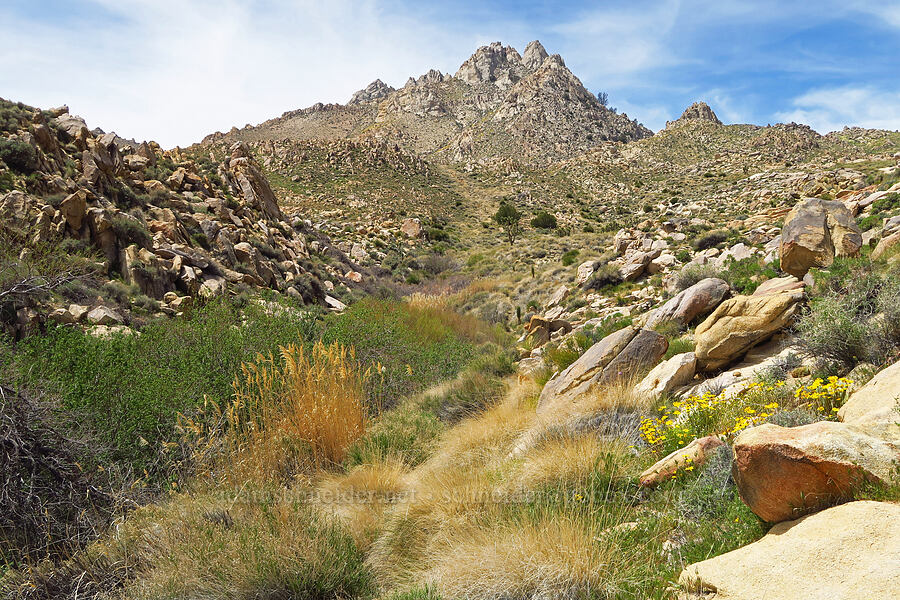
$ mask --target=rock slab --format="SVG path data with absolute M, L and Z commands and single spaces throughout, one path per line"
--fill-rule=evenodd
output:
M 896 598 L 900 583 L 900 504 L 860 501 L 842 505 L 793 521 L 777 524 L 759 541 L 728 553 L 689 566 L 680 574 L 679 583 L 685 591 L 682 599 L 709 598 L 720 600 L 866 600 Z

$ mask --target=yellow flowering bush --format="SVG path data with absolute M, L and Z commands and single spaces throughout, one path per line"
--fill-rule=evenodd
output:
M 665 454 L 682 447 L 694 439 L 714 434 L 731 439 L 746 428 L 759 424 L 779 410 L 780 404 L 776 399 L 790 397 L 783 381 L 772 384 L 759 382 L 750 384 L 741 392 L 734 394 L 721 393 L 717 395 L 708 392 L 672 402 L 658 407 L 660 416 L 655 418 L 643 418 L 641 426 L 641 433 L 644 440 L 660 454 Z
M 804 407 L 823 415 L 827 420 L 837 420 L 837 413 L 846 400 L 848 393 L 853 381 L 849 379 L 832 376 L 824 380 L 818 377 L 810 383 L 800 387 L 794 392 L 795 399 Z

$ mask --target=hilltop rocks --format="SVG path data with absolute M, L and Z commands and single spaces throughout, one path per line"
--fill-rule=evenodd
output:
M 236 142 L 231 148 L 232 153 L 228 165 L 230 174 L 237 192 L 241 194 L 248 205 L 262 212 L 268 219 L 280 221 L 283 217 L 274 194 L 271 189 L 267 179 L 251 156 L 249 148 L 244 142 Z
M 714 123 L 718 125 L 723 125 L 712 109 L 704 102 L 700 101 L 692 104 L 686 108 L 680 117 L 676 121 L 667 123 L 667 127 L 671 125 L 693 120 L 706 121 Z
M 822 200 L 817 198 L 810 198 L 795 206 L 786 217 L 785 224 L 782 232 L 780 250 L 780 265 L 784 271 L 799 278 L 803 277 L 811 267 L 825 267 L 830 266 L 836 256 L 854 256 L 862 245 L 862 237 L 858 226 L 843 202 Z
M 753 346 L 768 339 L 774 334 L 790 324 L 799 310 L 800 302 L 805 295 L 801 291 L 789 292 L 759 296 L 738 296 L 722 303 L 695 331 L 696 353 L 699 370 L 711 371 L 725 366 L 744 355 Z
M 546 50 L 538 40 L 533 40 L 526 46 L 522 56 L 522 62 L 525 67 L 530 70 L 535 70 L 543 64 L 543 63 L 549 56 Z
M 553 405 L 576 400 L 579 396 L 589 393 L 597 386 L 614 380 L 633 376 L 643 369 L 656 364 L 665 353 L 668 347 L 668 342 L 665 337 L 653 331 L 628 326 L 612 333 L 595 344 L 570 366 L 552 378 L 545 386 L 541 394 L 538 405 L 538 411 L 542 411 Z
M 679 293 L 664 304 L 650 313 L 643 326 L 649 329 L 666 322 L 674 322 L 680 327 L 685 327 L 695 319 L 708 313 L 718 306 L 729 293 L 729 284 L 723 280 L 716 278 L 706 278 Z
M 510 46 L 504 46 L 499 42 L 494 42 L 489 45 L 480 47 L 474 54 L 461 65 L 454 77 L 472 85 L 484 83 L 492 83 L 502 89 L 508 88 L 525 76 L 528 70 L 522 62 L 522 58 L 516 50 Z M 534 61 L 534 55 L 530 59 Z
M 777 524 L 759 541 L 728 553 L 689 566 L 680 574 L 679 584 L 690 593 L 686 598 L 715 598 L 721 600 L 821 600 L 829 599 L 860 600 L 895 598 L 900 582 L 900 504 L 863 501 L 845 504 L 793 521 Z
M 354 93 L 347 105 L 354 105 L 378 100 L 387 96 L 396 90 L 392 87 L 386 84 L 379 79 L 376 79 L 365 88 Z
M 900 460 L 900 445 L 868 435 L 865 431 L 843 423 L 820 421 L 809 425 L 787 428 L 765 424 L 745 430 L 735 440 L 733 474 L 742 499 L 762 519 L 769 522 L 781 522 L 838 502 L 852 499 L 855 492 L 867 483 L 890 480 L 896 462 Z

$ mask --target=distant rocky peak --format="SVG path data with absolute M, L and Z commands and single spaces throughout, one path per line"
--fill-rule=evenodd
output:
M 527 74 L 527 69 L 523 63 L 521 55 L 511 46 L 504 46 L 499 42 L 494 42 L 489 45 L 480 47 L 471 57 L 464 62 L 456 73 L 455 77 L 467 83 L 474 85 L 485 83 L 492 83 L 502 89 L 506 89 L 518 81 Z
M 387 85 L 378 78 L 365 88 L 354 93 L 348 104 L 353 105 L 380 99 L 395 91 L 393 87 Z
M 679 119 L 673 123 L 676 123 L 694 120 L 710 121 L 720 125 L 722 124 L 712 109 L 704 102 L 696 102 L 686 108 Z
M 532 70 L 537 70 L 549 56 L 546 50 L 538 40 L 534 40 L 527 45 L 523 54 L 522 62 L 527 69 Z

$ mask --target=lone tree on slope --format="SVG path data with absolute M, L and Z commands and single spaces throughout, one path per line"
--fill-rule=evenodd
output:
M 493 217 L 496 223 L 503 228 L 510 245 L 512 246 L 516 238 L 521 232 L 521 222 L 522 214 L 512 204 L 505 201 L 501 201 L 497 212 Z

